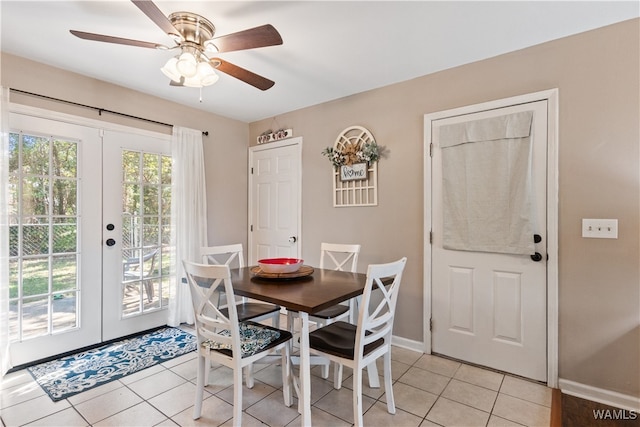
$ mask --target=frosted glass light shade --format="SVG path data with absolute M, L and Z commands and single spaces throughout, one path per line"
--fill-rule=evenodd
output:
M 178 61 L 176 57 L 171 57 L 167 62 L 161 69 L 164 75 L 176 82 L 180 82 L 181 75 L 178 71 L 176 66 Z
M 200 88 L 203 86 L 200 81 L 200 79 L 196 76 L 192 76 L 194 77 L 188 77 L 184 79 L 183 85 L 187 87 Z
M 189 51 L 183 51 L 181 55 L 169 59 L 161 69 L 164 75 L 176 82 L 188 87 L 193 87 L 200 88 L 204 86 L 208 86 L 214 84 L 220 78 L 215 72 L 214 67 L 205 56 L 199 56 Z
M 207 62 L 200 62 L 197 67 L 197 75 L 199 79 L 202 86 L 208 86 L 214 84 L 218 80 L 219 76 L 215 72 L 212 66 Z
M 192 77 L 196 75 L 197 71 L 197 59 L 192 53 L 188 52 L 183 52 L 179 57 L 177 62 L 176 67 L 180 74 L 186 77 Z

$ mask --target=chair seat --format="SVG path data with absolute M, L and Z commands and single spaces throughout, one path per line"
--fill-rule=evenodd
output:
M 251 302 L 246 302 L 244 303 L 240 303 L 236 305 L 237 309 L 238 321 L 240 322 L 272 313 L 280 311 L 280 306 L 275 305 L 271 304 L 255 303 Z M 228 317 L 228 309 L 224 307 L 221 311 L 223 315 Z
M 314 317 L 322 319 L 331 319 L 339 316 L 349 311 L 349 306 L 340 304 L 338 304 L 328 308 L 315 313 L 309 315 L 310 317 Z M 291 310 L 292 312 L 297 313 L 295 310 Z
M 240 322 L 240 334 L 242 357 L 244 358 L 269 349 L 289 340 L 293 337 L 290 332 L 271 327 L 267 325 L 263 325 L 253 322 Z M 232 358 L 233 353 L 229 345 L 216 342 L 210 340 L 206 340 L 201 344 L 204 348 L 222 353 Z M 230 331 L 224 330 L 219 333 L 222 335 L 231 336 Z
M 338 321 L 309 333 L 309 342 L 311 348 L 336 356 L 348 359 L 353 360 L 357 326 L 346 322 Z M 384 344 L 384 339 L 380 338 L 364 347 L 364 356 Z

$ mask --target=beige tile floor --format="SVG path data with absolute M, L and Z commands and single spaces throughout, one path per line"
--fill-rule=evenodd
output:
M 24 370 L 11 373 L 3 378 L 0 403 L 1 426 L 199 426 L 232 426 L 232 371 L 220 366 L 213 366 L 203 406 L 202 418 L 192 420 L 196 372 L 195 352 L 60 401 L 55 404 Z M 367 388 L 366 374 L 363 401 L 365 426 L 455 426 L 460 427 L 483 426 L 549 426 L 551 405 L 551 389 L 539 384 L 451 360 L 394 346 L 392 353 L 392 372 L 396 411 L 395 416 L 387 413 L 384 389 Z M 299 426 L 300 420 L 296 403 L 288 409 L 283 403 L 279 366 L 257 365 L 255 369 L 255 387 L 243 391 L 243 426 Z M 335 390 L 331 382 L 321 378 L 319 366 L 312 369 L 312 421 L 314 426 L 349 426 L 353 424 L 351 371 L 345 367 L 342 389 Z M 378 371 L 382 374 L 381 362 Z

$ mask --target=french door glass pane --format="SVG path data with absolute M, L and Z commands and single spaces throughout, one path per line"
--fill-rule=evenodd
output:
M 24 224 L 22 227 L 22 251 L 23 255 L 30 255 L 45 254 L 49 252 L 49 224 L 43 224 L 39 225 L 33 224 Z M 37 222 L 47 220 L 44 218 L 29 218 L 30 221 Z
M 23 176 L 22 182 L 21 201 L 21 215 L 25 217 L 39 215 L 48 215 L 50 211 L 49 189 L 49 180 L 47 177 L 37 176 Z
M 74 253 L 77 249 L 77 231 L 78 227 L 76 218 L 63 217 L 65 218 L 53 218 L 54 222 L 52 230 L 52 237 L 53 253 Z
M 52 308 L 52 325 L 54 333 L 63 331 L 77 327 L 78 320 L 77 317 L 78 314 L 76 308 L 77 292 L 67 292 L 58 294 L 53 297 Z
M 61 140 L 53 140 L 53 159 L 54 175 L 60 177 L 75 178 L 77 175 L 77 143 Z
M 77 141 L 22 133 L 10 133 L 9 142 L 9 258 L 10 337 L 12 341 L 28 339 L 51 334 L 64 330 L 78 327 L 79 264 L 78 259 L 78 145 Z
M 166 229 L 170 221 L 171 177 L 171 157 L 148 152 L 124 150 L 122 154 L 123 182 L 122 191 L 122 251 L 123 265 L 121 310 L 123 318 L 167 307 L 168 303 L 168 288 L 163 285 L 164 277 L 169 275 L 169 258 L 170 230 Z
M 49 298 L 45 296 L 38 296 L 31 298 L 24 298 L 22 301 L 22 308 L 21 313 L 22 317 L 21 328 L 21 335 L 23 340 L 34 338 L 48 334 L 48 328 L 50 315 Z
M 77 181 L 74 179 L 54 179 L 52 186 L 53 215 L 75 215 L 76 211 L 77 191 Z
M 36 175 L 49 175 L 49 161 L 50 141 L 48 138 L 28 135 L 23 135 L 22 146 L 23 144 L 22 157 L 22 168 L 24 173 Z
M 49 288 L 49 257 L 39 257 L 37 258 L 22 259 L 21 266 L 22 280 L 21 282 L 22 296 L 26 297 L 36 295 L 48 294 Z
M 58 292 L 69 291 L 74 291 L 76 287 L 76 279 L 78 274 L 77 269 L 77 263 L 75 253 L 70 255 L 56 256 L 52 257 L 52 286 L 54 294 L 54 298 L 61 298 Z

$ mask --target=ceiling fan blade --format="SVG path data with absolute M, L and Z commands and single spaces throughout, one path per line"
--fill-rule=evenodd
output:
M 82 39 L 103 42 L 134 46 L 147 48 L 158 49 L 169 49 L 166 46 L 155 43 L 142 41 L 123 38 L 99 34 L 85 32 L 74 30 L 70 30 L 70 33 Z
M 181 41 L 182 37 L 179 31 L 175 28 L 171 22 L 153 2 L 149 0 L 131 0 L 139 9 L 159 27 L 166 33 Z
M 243 68 L 218 58 L 211 58 L 210 61 L 215 68 L 215 64 L 219 63 L 216 69 L 242 81 L 259 89 L 264 91 L 272 87 L 275 83 L 275 82 L 252 72 Z
M 218 52 L 225 52 L 234 51 L 257 48 L 277 45 L 281 45 L 283 41 L 277 30 L 271 24 L 267 24 L 262 26 L 257 27 L 219 37 L 213 39 L 213 44 L 218 48 Z

